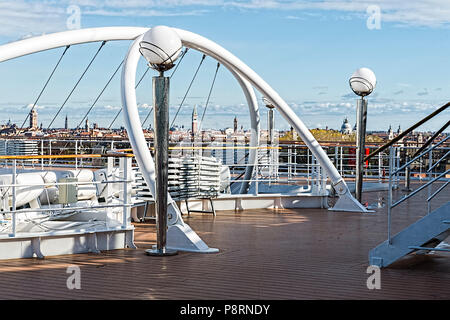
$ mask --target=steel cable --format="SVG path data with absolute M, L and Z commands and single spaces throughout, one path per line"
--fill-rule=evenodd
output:
M 50 123 L 47 128 L 47 130 L 49 129 L 67 102 L 81 81 L 88 70 L 103 47 L 106 43 L 108 41 L 103 41 L 97 51 L 80 77 L 63 103 L 56 114 L 55 115 Z
M 29 116 L 36 106 L 40 98 L 47 86 L 53 76 L 61 61 L 64 56 L 69 48 L 70 48 L 70 45 L 69 45 L 65 47 L 65 49 L 59 59 L 57 63 L 53 69 L 45 84 L 39 94 L 32 107 L 30 111 L 27 115 L 25 119 L 20 128 L 20 130 L 22 129 L 28 119 Z

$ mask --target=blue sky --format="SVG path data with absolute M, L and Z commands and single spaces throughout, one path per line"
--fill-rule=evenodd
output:
M 389 125 L 407 127 L 449 100 L 450 84 L 450 0 L 409 0 L 354 1 L 348 0 L 310 1 L 264 0 L 255 1 L 193 0 L 158 1 L 145 0 L 75 1 L 19 1 L 0 0 L 0 44 L 31 36 L 67 30 L 68 7 L 76 4 L 81 10 L 81 28 L 108 26 L 145 26 L 166 25 L 188 30 L 204 36 L 223 46 L 249 65 L 281 95 L 310 128 L 323 127 L 338 128 L 346 116 L 354 124 L 356 98 L 348 86 L 348 80 L 353 71 L 362 66 L 371 68 L 377 76 L 377 87 L 369 99 L 368 130 L 385 130 Z M 62 52 L 61 48 L 0 63 L 0 124 L 10 120 L 20 125 Z M 54 123 L 56 127 L 63 125 L 64 118 L 67 113 L 72 127 L 77 125 L 125 54 L 131 42 L 108 42 Z M 38 103 L 39 120 L 46 127 L 97 49 L 99 44 L 85 44 L 70 48 L 50 84 Z M 248 112 L 243 94 L 229 72 L 221 67 L 202 128 L 223 128 L 231 125 L 235 115 L 246 129 L 249 125 Z M 198 104 L 201 115 L 217 62 L 207 57 L 175 123 L 188 126 L 193 105 Z M 171 87 L 171 115 L 176 112 L 201 57 L 200 53 L 190 50 L 174 76 Z M 89 116 L 90 121 L 107 127 L 120 106 L 119 79 L 117 75 Z M 142 120 L 146 115 L 152 99 L 150 73 L 137 92 Z M 367 22 L 370 17 L 367 8 L 376 4 L 381 12 L 379 29 L 368 29 Z M 436 130 L 446 122 L 450 115 L 448 111 L 440 117 L 423 126 L 423 130 Z M 288 129 L 288 124 L 278 114 L 276 126 L 280 129 Z M 146 69 L 142 60 L 138 70 L 138 78 Z M 265 128 L 265 111 L 262 107 L 262 127 Z M 120 116 L 117 126 L 123 123 Z

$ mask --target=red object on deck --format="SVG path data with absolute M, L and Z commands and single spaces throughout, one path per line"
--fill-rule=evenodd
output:
M 369 148 L 365 148 L 365 156 L 367 157 L 370 153 L 370 152 Z M 365 166 L 368 167 L 369 163 L 369 162 L 367 159 L 365 162 Z

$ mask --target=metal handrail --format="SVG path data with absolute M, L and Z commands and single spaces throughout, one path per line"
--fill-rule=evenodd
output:
M 449 102 L 439 108 L 412 126 L 410 127 L 400 134 L 395 138 L 386 144 L 382 146 L 364 158 L 364 161 L 366 161 L 373 157 L 375 155 L 382 151 L 383 151 L 395 143 L 400 140 L 412 131 L 438 114 L 443 111 L 447 109 L 450 105 L 450 102 Z
M 404 201 L 413 196 L 442 177 L 443 176 L 450 172 L 450 169 L 449 169 L 447 170 L 436 177 L 429 181 L 425 184 L 421 186 L 409 194 L 403 197 L 399 200 L 393 204 L 391 206 L 392 209 Z
M 113 152 L 115 153 L 99 154 L 89 154 L 67 155 L 0 155 L 0 160 L 28 160 L 33 159 L 37 160 L 40 159 L 68 159 L 91 158 L 97 158 L 120 157 L 132 157 L 135 155 L 125 153 Z
M 433 165 L 426 171 L 429 172 L 433 169 L 438 165 L 440 164 L 442 160 L 444 160 L 449 154 L 450 156 L 450 150 L 442 157 Z
M 450 183 L 450 180 L 448 181 L 431 195 L 427 200 L 427 202 L 429 202 L 438 194 Z
M 435 145 L 429 148 L 403 165 L 393 172 L 394 175 L 408 166 L 416 160 L 420 158 L 424 155 L 429 153 L 429 152 L 434 150 L 437 147 L 442 144 L 450 138 L 450 135 L 446 135 L 448 136 Z
M 417 155 L 427 148 L 443 131 L 450 125 L 450 119 L 449 121 L 437 131 L 433 134 L 433 136 L 426 141 L 422 146 L 422 147 L 417 150 L 413 155 L 413 157 Z

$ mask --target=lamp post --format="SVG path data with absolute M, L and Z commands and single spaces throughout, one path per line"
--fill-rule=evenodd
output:
M 274 167 L 272 166 L 273 162 L 272 163 L 273 157 L 273 152 L 271 149 L 274 143 L 274 129 L 275 125 L 274 112 L 274 106 L 267 98 L 263 97 L 263 102 L 268 109 L 267 119 L 268 123 L 268 141 L 267 145 L 268 145 L 267 153 L 269 164 L 269 174 L 270 176 L 269 181 L 269 185 L 271 185 L 272 175 L 274 171 Z
M 168 219 L 167 215 L 168 201 L 168 163 L 169 117 L 169 88 L 170 84 L 169 77 L 164 77 L 164 72 L 170 69 L 174 66 L 174 62 L 180 55 L 182 47 L 181 40 L 174 30 L 165 26 L 158 26 L 152 28 L 145 33 L 141 42 L 139 50 L 141 54 L 148 62 L 150 67 L 158 71 L 159 75 L 152 78 L 155 136 L 154 135 L 155 147 L 156 193 L 155 197 L 156 213 L 157 244 L 155 249 L 146 250 L 147 255 L 160 256 L 175 255 L 178 251 L 166 249 L 167 237 L 167 223 Z
M 376 78 L 374 73 L 369 68 L 360 68 L 354 72 L 349 81 L 350 87 L 354 93 L 361 97 L 361 99 L 357 100 L 357 128 L 356 141 L 357 145 L 356 156 L 356 168 L 355 191 L 355 197 L 360 203 L 362 198 L 363 177 L 365 142 L 367 115 L 367 101 L 364 97 L 369 95 L 374 89 L 376 85 Z

